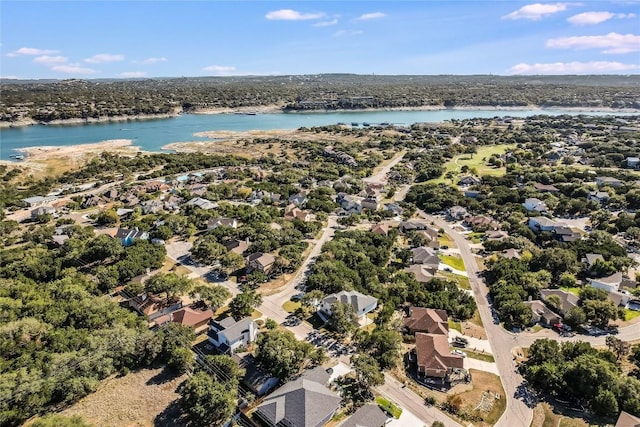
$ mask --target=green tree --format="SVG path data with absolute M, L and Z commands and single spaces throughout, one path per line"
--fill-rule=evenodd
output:
M 564 319 L 565 323 L 574 329 L 584 324 L 587 320 L 584 310 L 580 307 L 573 307 L 565 314 Z
M 256 354 L 256 360 L 264 369 L 282 380 L 286 380 L 298 374 L 311 359 L 315 352 L 314 346 L 309 343 L 298 341 L 293 333 L 287 330 L 279 329 L 275 329 L 266 331 L 259 336 Z
M 606 338 L 605 342 L 610 351 L 614 353 L 616 357 L 616 361 L 618 361 L 624 356 L 628 355 L 630 350 L 630 345 L 629 343 L 609 334 Z
M 195 425 L 210 426 L 219 426 L 224 424 L 233 414 L 235 409 L 237 396 L 237 389 L 216 381 L 208 374 L 204 372 L 198 372 L 183 383 L 179 389 L 180 396 L 179 401 L 179 406 L 189 421 Z
M 613 302 L 609 301 L 593 300 L 583 301 L 582 307 L 588 322 L 598 327 L 603 328 L 608 327 L 609 321 L 624 317 L 624 311 L 616 306 Z
M 96 224 L 103 226 L 111 226 L 115 225 L 119 223 L 119 217 L 114 209 L 105 210 L 100 212 L 96 218 Z
M 355 372 L 357 381 L 360 383 L 363 388 L 367 389 L 384 384 L 385 380 L 384 374 L 381 370 L 379 365 L 373 357 L 367 354 L 359 354 L 353 356 L 351 359 L 351 364 Z
M 224 245 L 218 242 L 216 237 L 212 234 L 208 234 L 196 239 L 190 253 L 194 259 L 199 262 L 206 265 L 211 265 L 218 262 L 227 251 Z
M 236 362 L 230 357 L 226 355 L 207 355 L 205 358 L 206 365 L 212 369 L 213 374 L 219 382 L 225 383 L 230 388 L 236 388 L 245 373 L 245 370 L 240 368 L 237 362 Z
M 52 414 L 36 419 L 34 422 L 30 424 L 33 427 L 92 427 L 92 424 L 85 421 L 82 417 L 78 415 L 74 415 L 70 417 L 65 416 L 57 414 Z
M 195 299 L 199 299 L 203 301 L 215 312 L 224 305 L 226 301 L 231 295 L 230 291 L 226 287 L 218 285 L 199 285 L 190 291 L 189 296 Z
M 254 309 L 262 303 L 262 296 L 253 290 L 246 290 L 234 296 L 229 305 L 229 314 L 235 318 L 233 319 L 239 320 L 252 314 Z
M 593 408 L 596 414 L 607 417 L 616 417 L 619 413 L 618 403 L 614 394 L 611 390 L 601 390 L 594 399 L 593 404 Z
M 181 347 L 177 347 L 172 350 L 168 359 L 167 364 L 170 368 L 181 374 L 189 372 L 193 369 L 195 362 L 194 354 L 189 348 Z
M 172 301 L 176 299 L 178 295 L 180 295 L 186 292 L 192 287 L 193 283 L 188 277 L 175 274 L 176 273 L 158 273 L 151 277 L 146 281 L 144 283 L 145 291 L 156 295 L 165 294 L 167 301 Z
M 331 305 L 331 315 L 328 321 L 328 326 L 333 330 L 346 338 L 350 337 L 356 328 L 357 317 L 354 309 L 352 305 L 343 303 L 338 300 Z

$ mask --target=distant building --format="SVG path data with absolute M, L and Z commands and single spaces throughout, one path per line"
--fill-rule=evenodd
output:
M 545 193 L 559 193 L 560 191 L 558 188 L 552 185 L 543 184 L 539 183 L 535 182 L 537 183 L 534 183 L 534 188 L 539 191 Z
M 59 199 L 54 196 L 35 196 L 31 197 L 22 199 L 23 202 L 29 207 L 39 207 L 45 205 L 51 204 Z
M 353 308 L 355 313 L 359 318 L 374 310 L 377 306 L 377 298 L 362 294 L 356 291 L 342 291 L 337 293 L 326 296 L 320 303 L 318 310 L 319 314 L 323 315 L 326 317 L 332 317 L 331 308 L 333 303 L 338 302 L 351 305 Z
M 547 206 L 545 202 L 537 198 L 527 198 L 523 204 L 524 207 L 527 211 L 532 212 L 545 212 L 548 210 Z
M 623 182 L 615 178 L 604 176 L 600 176 L 595 179 L 596 183 L 599 187 L 604 186 L 619 187 L 623 185 Z
M 633 169 L 637 169 L 640 165 L 640 158 L 638 157 L 627 157 L 626 160 L 626 164 L 627 168 Z
M 135 240 L 147 240 L 149 237 L 149 233 L 145 231 L 137 230 L 139 229 L 129 230 L 131 229 L 118 228 L 115 237 L 120 240 L 123 246 L 131 246 Z
M 44 215 L 53 215 L 56 213 L 56 209 L 54 207 L 50 206 L 41 206 L 34 209 L 30 212 L 30 215 L 32 219 L 36 219 L 41 216 Z
M 193 205 L 198 207 L 202 209 L 209 210 L 218 208 L 218 204 L 216 203 L 200 197 L 195 197 L 186 202 L 185 205 L 189 206 Z

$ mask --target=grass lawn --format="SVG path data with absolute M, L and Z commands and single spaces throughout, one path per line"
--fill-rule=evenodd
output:
M 640 311 L 636 311 L 628 309 L 625 309 L 625 316 L 624 320 L 626 321 L 630 321 L 640 316 Z
M 490 354 L 475 351 L 465 348 L 461 350 L 466 353 L 468 357 L 492 363 L 495 362 L 494 356 Z M 449 347 L 452 349 L 458 349 L 458 348 L 451 346 Z
M 449 255 L 439 255 L 440 260 L 445 264 L 450 267 L 457 270 L 461 271 L 465 271 L 464 261 L 463 261 L 461 257 Z
M 467 235 L 471 242 L 475 244 L 481 243 L 482 239 L 483 236 L 484 238 L 485 233 L 481 232 L 472 232 Z
M 259 311 L 254 309 L 254 310 L 251 315 L 251 318 L 254 320 L 259 318 L 262 317 L 262 313 Z
M 530 427 L 587 427 L 590 425 L 580 418 L 569 418 L 555 412 L 553 408 L 546 402 L 538 405 L 534 410 L 534 416 Z
M 583 288 L 581 287 L 560 287 L 560 289 L 573 294 L 579 296 L 580 290 Z
M 456 248 L 456 246 L 454 242 L 448 235 L 444 234 L 440 235 L 438 235 L 438 243 L 439 241 L 441 247 L 443 246 L 447 246 L 450 248 Z
M 387 399 L 381 396 L 377 396 L 375 399 L 376 403 L 380 406 L 381 409 L 392 416 L 397 419 L 401 416 L 402 412 L 402 408 L 398 407 Z
M 287 301 L 282 305 L 282 307 L 286 312 L 291 313 L 296 311 L 301 305 L 301 302 Z
M 462 333 L 461 325 L 460 322 L 456 322 L 450 319 L 448 319 L 448 324 L 450 329 L 452 329 L 456 330 L 461 333 Z
M 475 172 L 480 176 L 488 175 L 489 176 L 503 176 L 506 172 L 506 167 L 496 168 L 488 165 L 486 162 L 491 155 L 495 154 L 499 155 L 514 147 L 514 145 L 502 144 L 504 145 L 492 145 L 479 147 L 476 154 L 462 154 L 453 158 L 444 165 L 445 169 L 445 174 L 450 171 L 455 175 L 460 175 L 462 166 L 468 166 L 470 169 L 475 167 Z M 431 183 L 449 183 L 451 180 L 445 179 L 444 175 L 440 177 L 429 181 Z M 456 183 L 458 177 L 454 176 L 452 184 Z
M 462 289 L 469 290 L 471 289 L 468 277 L 462 276 L 454 273 L 448 272 L 440 271 L 439 270 L 438 275 L 442 276 L 448 280 L 450 280 L 454 282 L 457 282 L 458 287 Z
M 483 323 L 478 310 L 476 309 L 471 319 L 469 319 L 469 322 L 481 327 L 484 327 Z

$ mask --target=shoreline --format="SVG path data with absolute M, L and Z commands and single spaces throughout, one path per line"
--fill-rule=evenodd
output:
M 396 107 L 353 109 L 328 109 L 283 111 L 283 106 L 275 105 L 231 108 L 211 108 L 185 113 L 178 112 L 159 114 L 150 114 L 131 116 L 115 116 L 96 118 L 86 118 L 59 119 L 49 122 L 38 122 L 29 118 L 24 118 L 14 122 L 0 121 L 0 130 L 31 126 L 68 126 L 115 122 L 124 122 L 144 120 L 157 120 L 175 118 L 184 114 L 203 115 L 232 114 L 248 115 L 259 114 L 312 114 L 373 112 L 396 111 L 442 111 L 446 110 L 461 111 L 522 111 L 531 110 L 544 112 L 561 110 L 575 112 L 591 113 L 596 112 L 619 113 L 640 113 L 640 109 L 628 108 L 596 107 L 580 107 L 540 106 L 536 105 L 526 106 L 481 106 L 475 105 L 447 107 L 439 105 L 431 105 L 411 107 Z
M 36 146 L 17 148 L 15 150 L 25 155 L 24 161 L 14 164 L 18 165 L 23 163 L 43 161 L 53 157 L 70 157 L 76 159 L 94 152 L 99 153 L 106 151 L 124 150 L 133 154 L 137 152 L 142 152 L 139 147 L 132 145 L 134 140 L 128 139 L 113 139 L 93 143 L 59 146 Z

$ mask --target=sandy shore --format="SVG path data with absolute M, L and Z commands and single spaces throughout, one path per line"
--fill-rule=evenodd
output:
M 139 147 L 132 146 L 132 140 L 126 139 L 117 139 L 115 140 L 108 140 L 97 143 L 72 145 L 66 146 L 40 146 L 20 148 L 15 150 L 25 155 L 25 162 L 35 162 L 47 160 L 54 158 L 67 158 L 75 160 L 79 160 L 89 155 L 97 155 L 105 151 L 110 151 L 125 152 L 133 154 L 140 151 Z
M 158 114 L 147 114 L 131 116 L 114 116 L 95 118 L 75 118 L 59 120 L 54 120 L 45 123 L 41 123 L 29 118 L 24 118 L 12 122 L 0 121 L 0 129 L 18 127 L 38 125 L 78 125 L 96 123 L 123 122 L 145 120 L 164 119 L 176 117 L 180 114 L 176 113 Z

